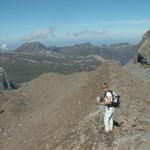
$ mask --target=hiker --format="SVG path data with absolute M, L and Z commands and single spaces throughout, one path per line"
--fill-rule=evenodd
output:
M 105 111 L 104 118 L 105 132 L 106 132 L 108 133 L 113 131 L 113 118 L 112 118 L 114 110 L 114 106 L 112 105 L 113 97 L 112 93 L 109 89 L 107 83 L 103 83 L 102 87 L 101 87 L 104 93 L 104 95 L 103 100 L 97 99 L 97 101 L 100 105 L 104 105 L 106 106 Z

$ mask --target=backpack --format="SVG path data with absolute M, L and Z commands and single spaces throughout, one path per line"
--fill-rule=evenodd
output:
M 112 100 L 111 104 L 108 105 L 108 107 L 112 107 L 117 108 L 115 107 L 120 107 L 120 96 L 113 91 L 109 90 L 108 93 L 109 91 L 112 95 Z M 105 94 L 105 98 L 106 96 L 107 91 Z

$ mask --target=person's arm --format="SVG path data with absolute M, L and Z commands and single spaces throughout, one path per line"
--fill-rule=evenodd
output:
M 100 103 L 102 105 L 106 105 L 111 104 L 112 100 L 112 94 L 109 92 L 107 92 L 105 98 L 103 99 L 105 100 Z
M 112 100 L 112 97 L 110 97 L 112 96 L 106 97 L 103 99 L 105 100 L 99 103 L 100 105 L 104 105 L 111 104 Z
M 112 100 L 112 94 L 109 92 L 108 91 L 106 95 L 101 102 L 100 97 L 97 97 L 97 103 L 101 105 L 106 105 L 111 104 Z

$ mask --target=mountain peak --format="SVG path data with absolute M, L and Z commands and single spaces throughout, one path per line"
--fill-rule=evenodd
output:
M 37 41 L 33 42 L 27 42 L 23 44 L 19 47 L 16 49 L 15 48 L 15 52 L 24 53 L 36 54 L 43 53 L 44 51 L 44 53 L 49 51 L 47 47 L 44 46 L 44 45 Z

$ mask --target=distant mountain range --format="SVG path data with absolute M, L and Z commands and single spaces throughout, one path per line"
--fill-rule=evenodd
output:
M 25 43 L 16 49 L 15 48 L 15 52 L 20 53 L 24 53 L 36 55 L 46 55 L 50 53 L 59 54 L 66 56 L 76 57 L 94 55 L 98 55 L 104 58 L 105 59 L 113 59 L 119 61 L 123 63 L 127 63 L 129 60 L 133 58 L 137 49 L 137 45 L 132 45 L 128 43 L 123 43 L 108 45 L 96 46 L 90 43 L 77 44 L 77 45 L 62 47 L 55 47 L 57 46 L 47 47 L 45 46 L 39 42 L 32 42 L 30 43 Z
M 83 44 L 77 45 L 65 47 L 61 47 L 56 49 L 56 53 L 57 52 L 61 53 L 65 55 L 82 56 L 95 55 L 99 55 L 104 58 L 107 59 L 113 59 L 119 61 L 123 63 L 127 63 L 130 59 L 132 59 L 135 54 L 135 53 L 137 49 L 137 45 L 131 45 L 128 43 L 124 43 L 109 45 L 96 46 L 89 43 L 85 43 Z

